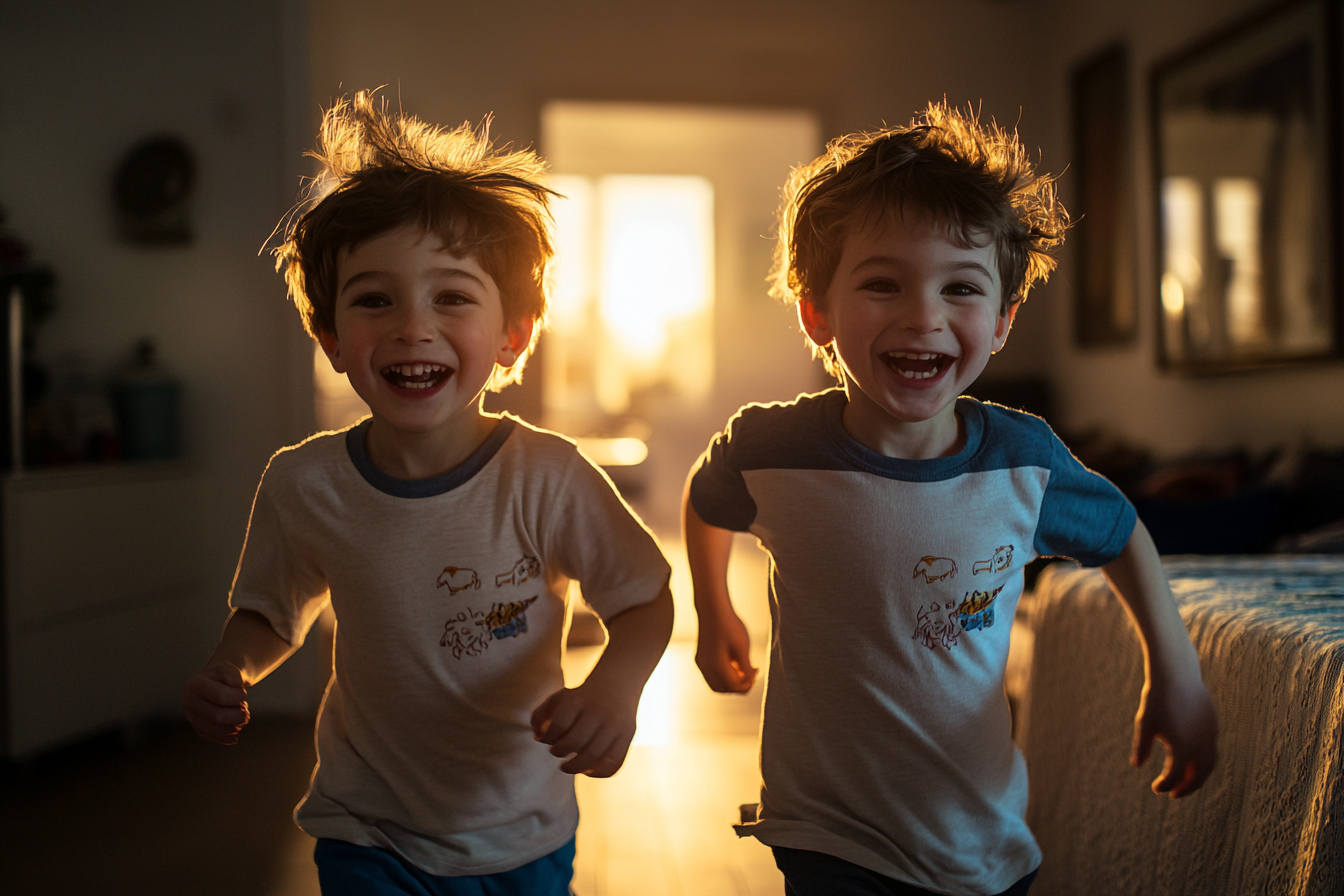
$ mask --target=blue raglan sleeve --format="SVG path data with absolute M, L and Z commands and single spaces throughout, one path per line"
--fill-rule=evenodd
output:
M 1035 541 L 1035 549 L 1039 555 L 1069 557 L 1088 567 L 1101 566 L 1115 559 L 1125 547 L 1134 529 L 1137 518 L 1133 505 L 1108 479 L 1084 467 L 1051 432 L 1050 476 L 1042 503 Z
M 742 472 L 741 460 L 744 442 L 748 440 L 751 420 L 744 419 L 744 409 L 731 419 L 727 428 L 715 436 L 699 461 L 690 486 L 690 501 L 699 517 L 710 525 L 735 531 L 746 531 L 755 519 L 757 507 L 747 488 Z

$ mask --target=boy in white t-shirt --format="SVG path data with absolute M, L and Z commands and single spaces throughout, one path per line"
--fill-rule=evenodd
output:
M 373 412 L 370 418 L 344 432 L 320 434 L 274 455 L 258 489 L 230 600 L 233 610 L 211 660 L 186 685 L 183 703 L 192 725 L 206 739 L 232 745 L 249 719 L 245 691 L 293 653 L 329 597 L 338 622 L 333 675 L 317 726 L 318 765 L 295 820 L 318 841 L 315 856 L 324 893 L 569 893 L 577 815 L 572 775 L 611 776 L 621 767 L 633 735 L 639 695 L 671 636 L 669 569 L 654 539 L 601 473 L 567 439 L 482 410 L 482 393 L 518 378 L 545 314 L 545 271 L 552 252 L 542 163 L 533 153 L 496 151 L 466 126 L 449 131 L 390 114 L 366 92 L 329 110 L 323 124 L 321 157 L 334 188 L 295 219 L 277 254 L 306 327 Z M 610 631 L 604 654 L 581 686 L 564 689 L 560 664 L 567 582 L 576 579 Z

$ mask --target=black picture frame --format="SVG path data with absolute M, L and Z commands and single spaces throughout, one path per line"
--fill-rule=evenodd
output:
M 1136 265 L 1137 220 L 1132 159 L 1130 95 L 1130 55 L 1125 44 L 1112 44 L 1078 64 L 1071 72 L 1070 83 L 1073 140 L 1072 173 L 1073 196 L 1069 208 L 1075 222 L 1070 238 L 1076 261 L 1074 283 L 1074 343 L 1082 349 L 1133 344 L 1139 331 Z
M 1158 364 L 1176 372 L 1196 374 L 1341 358 L 1344 347 L 1340 293 L 1339 0 L 1292 0 L 1267 8 L 1153 65 L 1150 78 L 1157 255 Z

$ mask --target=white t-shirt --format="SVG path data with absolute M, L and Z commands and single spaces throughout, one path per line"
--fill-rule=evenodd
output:
M 308 834 L 388 849 L 434 875 L 490 874 L 515 868 L 555 850 L 572 838 L 578 821 L 572 778 L 533 736 L 528 719 L 536 706 L 562 687 L 561 656 L 567 580 L 581 581 L 584 597 L 604 619 L 653 599 L 669 579 L 669 569 L 653 537 L 616 493 L 608 479 L 567 440 L 505 416 L 474 456 L 441 478 L 399 481 L 373 468 L 363 449 L 366 425 L 314 437 L 274 455 L 259 486 L 229 603 L 264 615 L 282 638 L 297 646 L 330 595 L 337 620 L 333 675 L 317 726 L 318 765 L 295 819 Z

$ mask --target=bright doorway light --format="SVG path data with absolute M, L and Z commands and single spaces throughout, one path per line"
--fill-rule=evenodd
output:
M 638 391 L 662 388 L 687 401 L 701 401 L 713 384 L 713 347 L 711 317 L 714 297 L 714 189 L 704 177 L 667 175 L 609 175 L 592 178 L 557 174 L 552 185 L 565 197 L 555 203 L 556 256 L 551 339 L 547 345 L 546 401 L 548 410 L 582 430 L 600 416 L 617 417 L 627 413 Z

